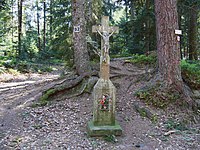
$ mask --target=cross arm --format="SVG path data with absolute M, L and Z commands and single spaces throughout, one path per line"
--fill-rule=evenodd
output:
M 92 32 L 94 33 L 98 32 L 96 31 L 102 32 L 102 26 L 92 26 Z

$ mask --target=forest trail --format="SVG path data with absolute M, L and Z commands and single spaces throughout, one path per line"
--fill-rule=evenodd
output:
M 134 96 L 134 92 L 146 84 L 146 82 L 138 79 L 145 75 L 146 69 L 124 61 L 124 60 L 111 61 L 111 79 L 117 89 L 117 104 L 116 102 L 117 119 L 122 127 L 123 131 L 123 135 L 119 137 L 95 138 L 88 137 L 86 133 L 86 124 L 92 117 L 93 101 L 92 96 L 88 94 L 84 94 L 80 96 L 62 101 L 51 102 L 48 106 L 31 108 L 30 104 L 34 103 L 41 95 L 41 91 L 49 88 L 61 81 L 62 80 L 57 80 L 60 74 L 47 74 L 21 79 L 8 82 L 0 82 L 0 149 L 4 150 L 23 149 L 39 149 L 43 150 L 48 149 L 55 150 L 61 150 L 65 149 L 74 150 L 90 149 L 109 150 L 113 149 L 120 150 L 132 150 L 136 149 L 145 150 L 162 150 L 167 149 L 174 150 L 191 148 L 196 149 L 200 149 L 199 141 L 200 137 L 199 133 L 193 132 L 189 134 L 184 132 L 181 134 L 173 134 L 169 136 L 163 136 L 167 131 L 164 127 L 163 122 L 158 123 L 154 123 L 149 119 L 143 116 L 143 117 L 137 112 L 134 106 L 135 102 L 140 102 L 138 98 Z M 157 111 L 160 116 L 162 111 Z

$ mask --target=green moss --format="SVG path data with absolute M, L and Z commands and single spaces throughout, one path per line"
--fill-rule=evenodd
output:
M 49 102 L 49 97 L 57 91 L 55 89 L 51 89 L 49 90 L 43 95 L 42 96 L 37 103 L 32 104 L 31 107 L 36 108 L 34 107 L 39 107 L 47 105 Z
M 47 91 L 40 99 L 40 101 L 48 101 L 49 96 L 55 93 L 57 91 L 55 89 L 51 89 Z
M 141 90 L 134 94 L 142 100 L 144 100 L 146 104 L 151 105 L 157 108 L 162 108 L 162 109 L 168 106 L 169 104 L 178 102 L 178 100 L 180 97 L 179 93 L 176 91 L 171 90 L 173 89 L 160 89 L 158 84 L 157 86 L 156 84 L 156 86 L 149 89 Z

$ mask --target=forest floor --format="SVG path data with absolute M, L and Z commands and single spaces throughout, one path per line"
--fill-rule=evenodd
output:
M 48 149 L 53 150 L 88 150 L 145 150 L 200 150 L 200 123 L 194 114 L 189 111 L 171 107 L 166 109 L 157 109 L 153 107 L 146 106 L 144 102 L 141 101 L 133 94 L 148 82 L 142 79 L 146 74 L 145 67 L 140 67 L 134 64 L 126 63 L 122 60 L 116 60 L 111 62 L 111 80 L 117 88 L 116 117 L 123 130 L 122 136 L 116 137 L 113 136 L 100 138 L 88 137 L 86 130 L 87 122 L 92 119 L 93 100 L 91 94 L 86 94 L 62 101 L 51 101 L 48 105 L 40 107 L 31 107 L 41 95 L 41 91 L 45 90 L 59 82 L 58 80 L 60 71 L 56 71 L 48 74 L 28 74 L 13 76 L 6 74 L 0 75 L 0 150 L 44 150 Z M 147 116 L 153 116 L 153 119 Z

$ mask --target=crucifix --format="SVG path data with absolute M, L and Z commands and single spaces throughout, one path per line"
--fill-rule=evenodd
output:
M 100 78 L 104 78 L 102 79 L 107 80 L 109 79 L 109 67 L 110 63 L 109 50 L 110 46 L 109 45 L 109 39 L 114 33 L 118 33 L 119 32 L 119 28 L 114 26 L 109 26 L 109 17 L 107 16 L 103 16 L 101 21 L 101 25 L 97 26 L 92 26 L 92 32 L 95 33 L 95 32 L 99 34 L 101 37 L 101 49 L 100 66 Z
M 101 47 L 100 68 L 100 78 L 95 85 L 93 91 L 93 100 L 94 105 L 93 110 L 93 118 L 90 122 L 89 120 L 87 128 L 88 130 L 88 135 L 93 136 L 117 135 L 121 135 L 122 131 L 121 127 L 115 118 L 115 111 L 116 93 L 116 89 L 115 87 L 109 78 L 109 67 L 110 63 L 109 50 L 109 37 L 111 37 L 114 33 L 118 33 L 120 28 L 116 27 L 109 26 L 109 17 L 105 16 L 103 16 L 101 21 L 101 25 L 99 26 L 94 26 L 92 27 L 92 31 L 98 33 L 101 37 Z

